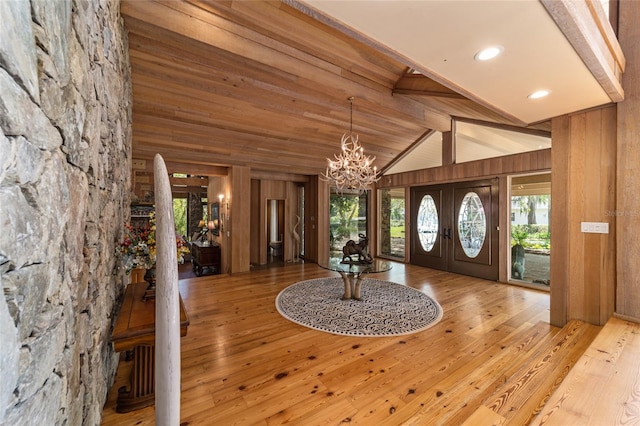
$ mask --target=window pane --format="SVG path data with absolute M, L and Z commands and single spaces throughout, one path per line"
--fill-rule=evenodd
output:
M 367 235 L 367 214 L 368 194 L 341 194 L 334 193 L 333 188 L 330 197 L 330 256 L 335 257 L 342 256 L 342 249 L 349 240 L 359 241 L 359 234 Z
M 422 199 L 419 207 L 417 220 L 418 228 L 418 233 L 421 245 L 424 250 L 428 252 L 432 250 L 434 246 L 438 233 L 439 225 L 438 212 L 434 201 L 431 195 L 425 195 Z
M 513 131 L 457 121 L 456 124 L 456 162 L 459 163 L 520 153 L 544 149 L 551 148 L 551 138 L 534 134 L 517 132 Z
M 470 192 L 465 195 L 461 204 L 458 220 L 458 232 L 460 243 L 466 255 L 471 258 L 477 257 L 481 250 L 485 240 L 486 234 L 486 218 L 482 202 L 477 193 Z
M 550 254 L 551 250 L 550 237 L 551 187 L 551 173 L 543 174 L 512 176 L 510 203 L 511 218 L 510 225 L 511 246 L 510 279 L 550 286 Z
M 403 188 L 379 189 L 380 209 L 379 213 L 380 231 L 380 254 L 404 259 L 405 255 L 405 200 Z

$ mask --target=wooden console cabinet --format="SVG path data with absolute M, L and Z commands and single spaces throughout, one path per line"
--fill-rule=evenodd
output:
M 219 244 L 214 243 L 210 243 L 210 245 L 203 245 L 203 242 L 196 241 L 191 244 L 191 252 L 192 256 L 193 270 L 197 277 L 206 273 L 209 274 L 220 274 L 221 270 L 221 249 Z
M 129 284 L 125 292 L 124 300 L 111 337 L 116 352 L 127 351 L 127 362 L 132 352 L 133 363 L 129 387 L 123 386 L 118 391 L 116 411 L 122 413 L 153 405 L 155 400 L 155 300 L 142 301 L 147 287 L 147 282 Z M 189 321 L 180 296 L 180 333 L 181 337 L 186 335 Z

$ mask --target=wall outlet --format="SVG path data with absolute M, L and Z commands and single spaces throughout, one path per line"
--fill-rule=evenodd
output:
M 609 234 L 609 224 L 606 222 L 581 222 L 581 232 L 586 233 L 594 233 Z

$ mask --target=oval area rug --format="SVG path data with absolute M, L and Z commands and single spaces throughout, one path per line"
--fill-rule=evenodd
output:
M 276 308 L 281 315 L 291 321 L 310 328 L 340 335 L 382 337 L 414 333 L 433 326 L 442 318 L 443 310 L 437 302 L 416 289 L 392 282 L 370 278 L 365 278 L 362 283 L 361 292 L 362 300 L 341 300 L 345 288 L 341 277 L 332 277 L 307 280 L 293 284 L 281 291 L 276 298 Z

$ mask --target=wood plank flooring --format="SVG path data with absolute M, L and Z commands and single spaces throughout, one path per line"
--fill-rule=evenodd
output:
M 640 425 L 640 324 L 630 322 L 615 318 L 610 318 L 602 330 L 549 400 L 543 411 L 533 420 L 532 425 L 579 425 L 583 426 L 618 425 Z
M 577 360 L 598 330 L 596 326 L 578 325 L 585 333 L 573 344 L 559 344 L 565 338 L 560 329 L 549 325 L 549 293 L 398 263 L 391 271 L 374 276 L 418 288 L 439 302 L 444 310 L 443 320 L 435 326 L 419 333 L 399 337 L 367 338 L 337 336 L 303 327 L 281 317 L 274 305 L 276 295 L 285 287 L 301 280 L 337 275 L 308 262 L 229 276 L 220 275 L 181 280 L 180 289 L 191 323 L 187 336 L 182 339 L 182 378 L 181 417 L 183 425 L 274 425 L 287 423 L 305 425 L 336 425 L 346 423 L 362 425 L 458 425 L 476 418 L 489 425 L 492 418 L 509 425 L 507 413 L 496 411 L 490 404 L 506 392 L 505 387 L 514 380 L 518 389 L 527 385 L 527 370 L 536 370 L 539 362 L 545 363 L 550 353 L 562 353 L 565 360 L 555 366 L 560 370 Z M 129 363 L 121 360 L 116 381 L 103 412 L 103 425 L 153 425 L 155 420 L 153 406 L 127 414 L 115 413 L 116 389 L 127 382 Z M 538 405 L 551 391 L 534 379 L 534 386 L 508 400 L 507 412 L 528 403 Z M 543 373 L 553 382 L 556 373 L 550 368 Z

